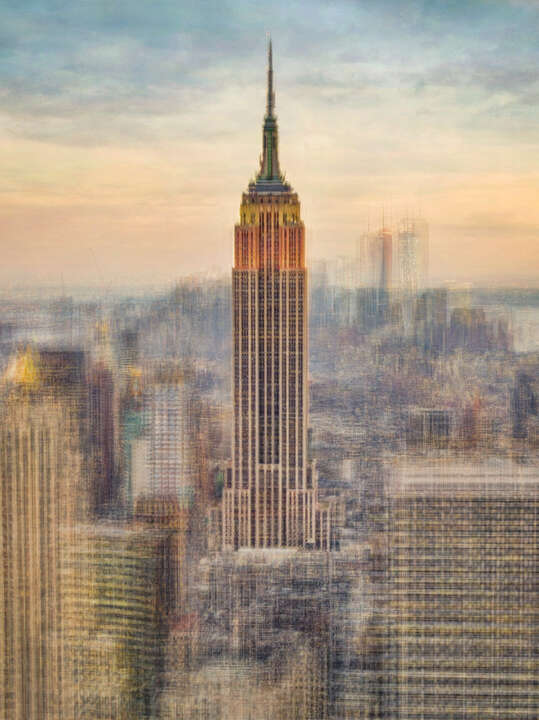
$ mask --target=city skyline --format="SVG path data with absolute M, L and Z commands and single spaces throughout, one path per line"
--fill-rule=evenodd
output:
M 0 177 L 0 484 L 0 720 L 526 720 L 539 716 L 539 591 L 533 571 L 539 564 L 539 226 L 536 105 L 539 94 L 538 0 L 322 0 L 255 3 L 250 0 L 123 0 L 69 4 L 61 0 L 0 0 L 0 148 L 5 152 Z
M 131 1 L 110 9 L 65 7 L 60 3 L 30 3 L 23 12 L 6 2 L 2 8 L 5 63 L 0 72 L 3 100 L 0 142 L 6 161 L 0 180 L 0 221 L 4 242 L 2 285 L 132 285 L 169 283 L 184 275 L 212 269 L 224 273 L 231 264 L 230 239 L 236 189 L 257 169 L 253 160 L 262 103 L 263 43 L 269 29 L 277 49 L 276 64 L 286 170 L 301 189 L 312 259 L 354 254 L 361 232 L 380 223 L 382 213 L 394 220 L 419 213 L 429 222 L 431 283 L 472 282 L 485 285 L 537 284 L 538 254 L 536 97 L 538 46 L 534 31 L 539 14 L 537 3 L 520 1 L 431 3 L 386 1 L 313 3 L 307 14 L 299 2 L 267 8 L 241 2 L 222 5 L 161 2 L 151 9 Z

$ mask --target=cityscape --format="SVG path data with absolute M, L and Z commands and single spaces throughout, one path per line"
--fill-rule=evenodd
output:
M 428 209 L 402 211 L 384 200 L 356 230 L 354 243 L 340 246 L 336 229 L 331 253 L 311 255 L 310 220 L 301 205 L 302 188 L 285 174 L 286 154 L 279 143 L 288 130 L 278 119 L 278 37 L 272 37 L 258 60 L 262 129 L 257 172 L 236 189 L 235 220 L 226 231 L 230 263 L 217 271 L 177 272 L 174 282 L 154 287 L 94 288 L 62 282 L 43 288 L 4 283 L 0 291 L 0 720 L 533 720 L 539 716 L 539 290 L 536 283 L 433 282 L 432 233 Z

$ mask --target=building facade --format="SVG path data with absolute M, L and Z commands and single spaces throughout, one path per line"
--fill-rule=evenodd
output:
M 76 526 L 64 554 L 62 573 L 64 626 L 64 711 L 59 720 L 125 720 L 154 717 L 154 708 L 159 687 L 164 642 L 167 593 L 164 571 L 169 564 L 166 533 L 141 524 L 117 525 L 104 521 L 90 525 Z
M 277 122 L 274 112 L 272 54 L 270 42 L 269 55 L 267 106 L 263 131 L 263 151 L 259 173 L 242 197 L 239 222 L 235 228 L 233 283 L 233 398 L 234 412 L 232 468 L 227 475 L 223 496 L 223 543 L 225 547 L 304 547 L 315 543 L 317 518 L 317 479 L 315 469 L 307 457 L 307 423 L 308 401 L 307 372 L 307 275 L 305 263 L 305 229 L 301 219 L 299 198 L 284 178 L 279 167 Z
M 29 350 L 15 359 L 8 371 L 2 390 L 5 394 L 0 410 L 0 634 L 0 720 L 61 720 L 69 715 L 65 707 L 64 596 L 61 570 L 63 554 L 74 518 L 87 507 L 83 491 L 83 466 L 81 440 L 81 415 L 84 371 L 82 353 L 55 351 L 39 353 Z
M 539 704 L 538 665 L 538 593 L 533 573 L 538 563 L 538 541 L 539 477 L 536 468 L 504 458 L 492 458 L 459 463 L 441 458 L 409 465 L 396 474 L 389 491 L 389 578 L 388 613 L 390 650 L 387 668 L 386 717 L 407 719 L 424 718 L 444 720 L 525 719 L 536 717 Z
M 189 404 L 188 389 L 178 368 L 166 367 L 156 373 L 145 393 L 148 439 L 148 451 L 147 460 L 149 475 L 149 486 L 145 492 L 159 496 L 174 496 L 186 503 L 191 501 L 193 493 L 191 458 L 192 452 L 189 429 Z

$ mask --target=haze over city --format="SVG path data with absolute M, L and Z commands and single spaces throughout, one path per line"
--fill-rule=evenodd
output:
M 428 2 L 405 0 L 302 2 L 91 0 L 81 3 L 30 1 L 0 5 L 0 233 L 0 720 L 528 720 L 539 717 L 539 596 L 533 570 L 539 565 L 539 328 L 537 64 L 539 3 L 495 0 Z
M 432 283 L 472 282 L 479 285 L 536 285 L 539 270 L 538 131 L 536 121 L 539 5 L 533 2 L 503 0 L 464 2 L 365 1 L 252 3 L 242 1 L 185 3 L 160 1 L 77 4 L 50 2 L 2 3 L 0 146 L 4 160 L 0 174 L 0 222 L 3 256 L 0 280 L 4 285 L 160 284 L 194 272 L 226 273 L 231 265 L 231 239 L 239 192 L 257 169 L 264 98 L 264 52 L 267 32 L 273 35 L 281 165 L 293 187 L 300 190 L 311 259 L 355 254 L 360 233 L 386 219 L 421 213 L 430 226 L 430 279 Z

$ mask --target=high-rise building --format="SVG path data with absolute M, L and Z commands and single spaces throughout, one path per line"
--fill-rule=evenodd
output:
M 105 322 L 97 322 L 94 329 L 93 343 L 88 363 L 87 381 L 88 397 L 88 459 L 91 469 L 90 505 L 95 517 L 104 516 L 114 510 L 119 498 L 119 479 L 117 471 L 118 445 L 118 423 L 117 384 L 118 376 L 111 342 L 109 324 Z
M 388 611 L 390 651 L 387 669 L 387 712 L 383 717 L 432 720 L 527 719 L 537 716 L 539 705 L 538 670 L 538 595 L 534 572 L 538 563 L 539 478 L 536 467 L 503 458 L 492 458 L 458 463 L 443 457 L 409 463 L 398 471 L 389 488 L 389 580 Z
M 398 280 L 401 290 L 414 293 L 426 287 L 428 280 L 428 227 L 427 222 L 419 218 L 401 220 L 398 236 L 397 248 Z
M 393 244 L 392 233 L 388 228 L 383 227 L 377 232 L 364 234 L 360 241 L 360 273 L 361 283 L 364 287 L 375 288 L 381 291 L 386 291 L 390 289 L 392 282 Z
M 413 321 L 413 334 L 416 345 L 425 352 L 432 353 L 436 355 L 445 353 L 447 348 L 447 327 L 448 305 L 448 294 L 446 288 L 428 289 L 420 295 L 415 305 L 415 311 Z
M 383 226 L 379 231 L 362 235 L 360 242 L 360 273 L 361 289 L 358 297 L 361 322 L 362 326 L 375 326 L 385 324 L 390 318 L 390 296 L 393 273 L 393 237 L 390 229 Z
M 82 353 L 57 351 L 37 352 L 29 350 L 13 360 L 8 371 L 0 417 L 0 603 L 0 719 L 5 720 L 60 720 L 68 715 L 64 706 L 64 643 L 63 585 L 61 573 L 63 541 L 75 518 L 87 503 L 83 501 L 83 466 L 81 448 L 81 420 L 84 391 L 84 357 Z
M 173 366 L 161 368 L 156 374 L 146 393 L 148 436 L 149 444 L 148 453 L 149 478 L 150 482 L 149 493 L 156 495 L 173 495 L 185 501 L 190 500 L 193 492 L 191 461 L 191 448 L 189 434 L 189 406 L 188 389 L 178 368 Z
M 510 398 L 510 402 L 512 426 L 512 434 L 513 438 L 520 440 L 528 439 L 533 440 L 537 435 L 535 422 L 534 424 L 532 418 L 537 418 L 539 404 L 538 399 L 537 384 L 533 376 L 523 372 L 519 372 L 516 377 L 514 387 L 511 391 Z
M 88 386 L 89 394 L 88 412 L 89 416 L 90 448 L 93 473 L 93 482 L 91 502 L 94 513 L 98 515 L 110 508 L 116 496 L 114 459 L 114 385 L 112 371 L 102 363 L 97 363 L 90 369 Z
M 185 612 L 188 578 L 187 536 L 189 528 L 189 509 L 181 505 L 176 495 L 168 496 L 156 495 L 147 497 L 142 496 L 137 499 L 134 509 L 134 518 L 137 523 L 154 530 L 159 530 L 162 536 L 161 563 L 161 577 L 160 582 L 162 599 L 160 603 L 166 615 L 172 617 Z
M 317 518 L 317 478 L 314 466 L 307 459 L 307 414 L 308 398 L 307 375 L 307 279 L 305 261 L 305 230 L 301 217 L 298 197 L 281 173 L 279 165 L 277 120 L 274 113 L 272 50 L 269 42 L 267 106 L 263 129 L 263 151 L 259 173 L 242 196 L 239 222 L 235 228 L 233 283 L 233 398 L 234 412 L 232 469 L 227 475 L 223 496 L 223 539 L 225 548 L 284 546 L 305 547 L 315 543 Z
M 164 642 L 166 609 L 169 596 L 165 574 L 170 562 L 167 533 L 144 525 L 117 525 L 101 522 L 91 526 L 81 525 L 76 527 L 64 556 L 62 577 L 64 589 L 64 661 L 65 711 L 57 720 L 124 720 L 153 717 L 153 709 L 158 689 Z
M 135 404 L 132 399 L 126 398 L 123 420 L 123 445 L 125 457 L 124 461 L 128 496 L 131 504 L 136 504 L 138 496 L 175 497 L 184 505 L 192 504 L 195 490 L 194 463 L 194 447 L 190 395 L 190 390 L 179 367 L 174 363 L 159 363 L 147 373 L 139 401 Z

